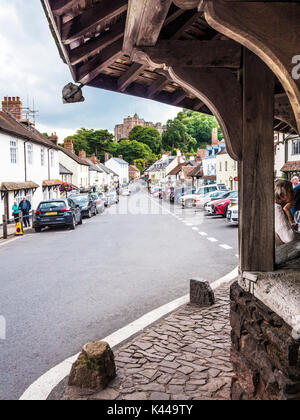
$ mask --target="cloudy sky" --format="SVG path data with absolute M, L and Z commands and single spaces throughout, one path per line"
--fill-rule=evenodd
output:
M 34 100 L 35 107 L 39 112 L 37 119 L 37 127 L 40 131 L 57 132 L 61 141 L 68 135 L 73 134 L 79 127 L 106 129 L 113 132 L 115 125 L 123 122 L 123 118 L 136 112 L 148 121 L 165 123 L 169 118 L 173 118 L 178 112 L 178 108 L 168 106 L 151 101 L 88 87 L 84 89 L 85 102 L 77 104 L 63 104 L 61 97 L 62 88 L 68 83 L 73 81 L 67 65 L 62 62 L 48 26 L 48 24 L 41 5 L 40 0 L 0 0 L 0 95 L 1 101 L 4 96 L 20 96 L 25 106 L 32 106 Z

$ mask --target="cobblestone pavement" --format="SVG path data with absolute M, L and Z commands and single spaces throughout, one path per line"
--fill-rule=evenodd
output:
M 232 366 L 230 362 L 230 345 L 231 347 L 229 316 L 229 285 L 217 289 L 215 293 L 217 303 L 211 308 L 202 308 L 188 304 L 175 311 L 146 330 L 116 351 L 115 356 L 117 371 L 117 378 L 103 391 L 96 394 L 91 394 L 69 388 L 63 399 L 123 400 L 230 400 L 230 386 L 233 373 Z

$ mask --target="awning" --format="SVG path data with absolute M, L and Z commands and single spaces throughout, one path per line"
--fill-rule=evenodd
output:
M 281 169 L 282 172 L 293 172 L 300 171 L 300 160 L 298 161 L 290 161 L 286 162 L 284 166 Z
M 44 180 L 43 183 L 43 188 L 47 187 L 51 187 L 58 186 L 62 184 L 62 181 L 55 179 L 57 180 Z
M 39 188 L 39 185 L 31 181 L 27 181 L 29 182 L 3 182 L 1 185 L 1 192 L 11 191 L 15 191 L 26 190 L 35 189 Z

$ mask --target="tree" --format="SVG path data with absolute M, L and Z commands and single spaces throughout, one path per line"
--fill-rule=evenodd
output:
M 80 150 L 85 150 L 88 156 L 94 154 L 98 157 L 104 158 L 105 152 L 110 152 L 114 151 L 113 145 L 113 135 L 106 130 L 97 130 L 81 128 L 73 135 L 66 138 L 68 139 L 72 139 L 75 152 L 78 154 Z
M 184 110 L 178 114 L 176 118 L 180 120 L 185 126 L 188 133 L 197 140 L 198 147 L 200 147 L 202 143 L 211 143 L 212 132 L 213 128 L 218 128 L 218 137 L 220 141 L 223 137 L 220 127 L 215 117 L 210 115 L 200 113 L 195 111 Z
M 117 143 L 117 154 L 123 156 L 123 159 L 131 164 L 134 160 L 140 159 L 151 158 L 152 156 L 152 150 L 147 145 L 134 140 L 130 141 L 131 140 L 124 140 Z
M 162 138 L 162 142 L 164 149 L 168 151 L 172 151 L 176 148 L 180 149 L 184 153 L 194 151 L 197 146 L 197 141 L 188 133 L 185 125 L 181 122 L 179 118 L 175 118 L 174 120 L 168 120 L 167 125 L 167 130 L 163 134 Z
M 161 136 L 158 130 L 152 127 L 148 127 L 136 126 L 131 131 L 129 135 L 129 140 L 134 140 L 140 142 L 149 146 L 153 153 L 160 153 L 162 148 L 162 141 Z

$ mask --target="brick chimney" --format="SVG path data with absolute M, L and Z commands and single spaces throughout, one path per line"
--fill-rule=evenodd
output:
M 99 161 L 96 157 L 95 155 L 94 155 L 90 157 L 90 161 L 94 164 L 95 164 L 95 165 L 99 163 Z
M 20 97 L 4 97 L 4 99 L 2 102 L 2 110 L 11 114 L 18 120 L 21 121 L 22 119 L 22 103 L 20 99 Z
M 79 151 L 79 155 L 78 153 L 79 158 L 85 159 L 86 157 L 86 151 L 84 150 Z
M 109 153 L 106 152 L 105 155 L 105 161 L 106 163 L 109 159 Z
M 65 139 L 64 143 L 64 147 L 65 149 L 70 151 L 74 153 L 74 148 L 72 139 Z
M 218 130 L 217 128 L 213 128 L 212 133 L 212 145 L 218 145 L 219 141 L 218 140 Z
M 50 140 L 52 142 L 57 146 L 58 146 L 58 141 L 59 139 L 56 133 L 52 133 L 50 137 L 47 139 Z
M 122 159 L 123 161 L 123 155 L 119 155 L 119 159 Z
M 146 169 L 146 162 L 147 161 L 143 160 L 143 169 Z

